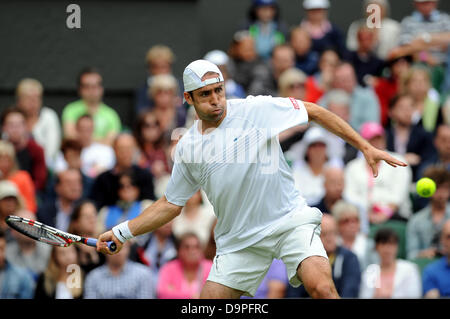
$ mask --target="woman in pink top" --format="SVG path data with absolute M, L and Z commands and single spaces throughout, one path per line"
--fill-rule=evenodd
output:
M 179 239 L 177 249 L 178 254 L 177 258 L 167 263 L 160 269 L 157 288 L 157 297 L 160 299 L 194 299 L 199 297 L 202 288 L 209 274 L 212 262 L 204 258 L 203 251 L 200 240 L 196 234 L 188 232 L 182 235 Z

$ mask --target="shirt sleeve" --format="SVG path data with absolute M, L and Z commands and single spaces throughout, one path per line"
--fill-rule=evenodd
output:
M 424 268 L 422 279 L 422 291 L 423 295 L 427 294 L 430 290 L 437 289 L 439 289 L 439 285 L 437 280 L 428 264 L 428 266 Z
M 254 100 L 250 103 L 249 118 L 252 119 L 257 128 L 264 129 L 270 129 L 273 136 L 277 135 L 282 132 L 294 126 L 308 123 L 308 115 L 305 107 L 302 101 L 291 98 L 283 98 L 267 96 L 259 96 L 252 99 Z
M 165 196 L 169 202 L 175 205 L 180 206 L 184 206 L 188 199 L 192 197 L 194 193 L 198 191 L 200 187 L 192 175 L 189 170 L 189 166 L 194 164 L 188 164 L 182 161 L 180 157 L 178 157 L 173 166 L 172 173 L 165 192 Z

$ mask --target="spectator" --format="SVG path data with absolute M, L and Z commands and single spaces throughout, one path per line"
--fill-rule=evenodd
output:
M 442 257 L 438 260 L 426 266 L 423 272 L 423 294 L 425 298 L 431 298 L 450 297 L 450 270 L 449 266 L 450 262 L 449 260 L 450 252 L 450 220 L 447 220 L 443 226 L 440 239 L 442 247 Z
M 257 78 L 259 73 L 267 73 L 267 66 L 263 60 L 258 55 L 255 48 L 254 40 L 248 31 L 245 30 L 234 33 L 228 52 L 230 59 L 228 66 L 229 75 L 240 85 L 241 85 L 247 94 L 251 83 Z
M 419 123 L 423 128 L 429 132 L 434 132 L 438 123 L 438 119 L 440 111 L 439 96 L 436 90 L 431 87 L 431 83 L 429 71 L 425 67 L 419 66 L 413 66 L 402 80 L 401 89 L 401 93 L 409 94 L 414 99 L 414 106 L 415 110 L 413 116 L 413 123 L 415 124 Z
M 44 272 L 39 276 L 35 292 L 34 299 L 42 300 L 45 299 L 79 299 L 83 298 L 83 293 L 84 273 L 77 265 L 77 254 L 75 246 L 61 247 L 53 245 L 48 265 Z
M 99 234 L 97 231 L 97 218 L 98 212 L 93 202 L 89 200 L 81 200 L 74 208 L 71 217 L 68 232 L 74 234 L 88 238 L 97 238 Z M 104 264 L 105 260 L 105 256 L 99 253 L 91 247 L 86 245 L 75 245 L 78 257 L 78 264 L 86 275 L 88 273 L 93 269 Z
M 390 18 L 389 19 L 390 7 L 389 0 L 365 0 L 363 3 L 363 12 L 364 18 L 353 22 L 350 26 L 347 32 L 347 37 L 346 44 L 348 49 L 353 51 L 357 49 L 357 30 L 362 23 L 366 24 L 369 22 L 376 24 L 378 22 L 371 20 L 367 21 L 369 17 L 376 12 L 379 12 L 380 26 L 372 29 L 376 32 L 375 37 L 374 51 L 379 59 L 386 60 L 389 53 L 397 44 L 400 31 L 400 23 Z M 378 10 L 370 10 L 370 5 L 374 5 L 378 6 Z
M 374 52 L 374 49 L 376 41 L 377 32 L 375 28 L 370 28 L 363 22 L 357 29 L 357 48 L 349 52 L 348 56 L 348 60 L 353 66 L 355 70 L 359 86 L 365 87 L 371 84 L 374 76 L 378 77 L 381 75 L 385 65 L 383 60 L 377 57 Z
M 276 0 L 252 0 L 252 4 L 248 11 L 248 21 L 242 29 L 249 31 L 250 35 L 254 38 L 256 51 L 260 57 L 266 60 L 270 58 L 273 48 L 276 46 L 284 43 L 287 33 L 287 26 L 280 18 L 280 9 Z
M 449 93 L 449 95 L 442 106 L 442 111 L 443 123 L 447 125 L 450 125 L 450 86 L 448 91 Z M 449 73 L 450 75 L 450 72 Z
M 118 200 L 115 205 L 104 206 L 100 211 L 99 214 L 98 228 L 97 229 L 99 234 L 111 229 L 115 225 L 124 221 L 132 219 L 138 216 L 146 207 L 154 202 L 150 200 L 138 200 L 139 198 L 140 190 L 137 183 L 137 177 L 135 176 L 133 171 L 125 171 L 118 175 L 119 182 L 118 195 L 117 193 Z
M 368 88 L 363 88 L 358 85 L 354 68 L 350 63 L 343 63 L 335 69 L 333 88 L 337 89 L 341 89 L 347 92 L 351 96 L 350 109 L 350 118 L 349 123 L 355 130 L 359 131 L 362 124 L 366 122 L 380 122 L 380 107 L 376 96 L 372 90 Z M 326 106 L 327 97 L 325 95 L 319 102 L 320 105 Z
M 297 26 L 291 30 L 290 35 L 289 42 L 291 46 L 294 50 L 296 58 L 295 67 L 305 72 L 309 76 L 314 74 L 318 71 L 319 57 L 320 57 L 318 52 L 312 50 L 312 41 L 310 36 L 308 32 L 303 28 Z
M 37 204 L 35 188 L 33 181 L 30 175 L 27 171 L 23 170 L 19 170 L 16 160 L 15 150 L 12 144 L 6 141 L 0 141 L 0 174 L 1 172 L 0 180 L 7 180 L 11 182 L 16 186 L 21 197 L 24 201 L 26 207 L 30 212 L 36 213 L 37 209 Z
M 348 163 L 348 162 L 356 157 L 357 153 L 357 149 L 339 137 L 327 131 L 325 132 L 330 148 L 329 154 L 333 154 L 333 159 L 335 164 L 342 167 Z M 331 89 L 326 95 L 324 99 L 327 106 L 327 109 L 337 115 L 348 123 L 350 120 L 350 116 L 351 96 L 345 91 L 341 89 Z
M 43 86 L 37 79 L 25 78 L 18 83 L 16 90 L 16 103 L 18 108 L 24 112 L 28 129 L 32 134 L 36 142 L 43 148 L 47 167 L 52 168 L 54 163 L 55 158 L 59 149 L 61 141 L 61 125 L 57 113 L 51 108 L 43 106 Z
M 212 50 L 207 53 L 204 57 L 204 59 L 213 63 L 217 65 L 223 76 L 224 77 L 226 98 L 246 98 L 246 93 L 241 85 L 236 82 L 230 75 L 228 70 L 228 66 L 230 59 L 228 55 L 224 52 L 220 50 Z M 191 125 L 185 125 L 188 127 Z
M 329 21 L 328 16 L 328 10 L 330 5 L 328 0 L 303 0 L 303 7 L 305 10 L 305 18 L 301 21 L 300 26 L 305 29 L 309 33 L 312 40 L 312 50 L 317 52 L 320 54 L 327 49 L 331 48 L 339 52 L 339 56 L 346 56 L 346 51 L 345 44 L 343 35 L 340 29 L 334 24 Z
M 175 61 L 175 55 L 172 50 L 172 49 L 165 45 L 161 44 L 156 44 L 147 51 L 145 60 L 147 67 L 147 78 L 145 82 L 136 92 L 136 103 L 135 108 L 137 113 L 141 112 L 145 109 L 153 107 L 153 102 L 148 94 L 149 86 L 150 88 L 153 76 L 161 74 L 172 74 L 172 67 Z
M 258 299 L 280 299 L 285 297 L 289 283 L 286 267 L 281 259 L 274 259 L 266 275 L 257 289 L 253 298 Z M 242 296 L 241 298 L 249 298 L 251 297 Z
M 370 224 L 378 224 L 393 218 L 403 220 L 408 219 L 411 214 L 411 204 L 409 200 L 409 191 L 412 180 L 412 172 L 410 167 L 405 167 L 397 170 L 385 163 L 380 163 L 378 178 L 374 178 L 363 157 L 359 156 L 357 158 L 349 162 L 345 169 L 345 183 L 344 196 L 351 201 L 368 212 L 368 216 Z M 361 125 L 360 135 L 376 148 L 386 150 L 385 132 L 381 125 L 377 123 L 369 122 Z M 403 159 L 401 155 L 391 152 L 389 153 L 397 158 Z
M 40 274 L 46 269 L 49 259 L 51 250 L 51 246 L 37 241 L 16 231 L 13 231 L 13 236 L 15 240 L 9 241 L 6 252 L 7 259 L 12 263 L 25 269 L 27 269 L 34 279 L 37 280 L 39 274 Z M 21 209 L 13 214 L 17 216 L 34 220 L 36 215 L 26 210 Z
M 279 96 L 284 97 L 292 97 L 292 98 L 304 101 L 305 99 L 305 88 L 306 76 L 304 72 L 296 68 L 290 68 L 282 73 L 279 78 L 278 82 L 278 86 Z M 293 144 L 301 140 L 307 127 L 306 125 L 299 125 L 280 133 L 279 136 L 280 143 L 283 151 L 287 151 Z
M 407 255 L 408 259 L 421 258 L 435 258 L 439 256 L 439 237 L 445 222 L 450 219 L 450 205 L 449 201 L 450 195 L 450 171 L 441 166 L 429 166 L 425 172 L 424 176 L 432 179 L 436 184 L 436 191 L 432 196 L 428 205 L 413 215 L 407 224 L 406 238 L 407 250 Z
M 131 170 L 137 179 L 137 184 L 140 190 L 140 195 L 139 200 L 146 199 L 154 200 L 153 177 L 149 171 L 141 168 L 134 163 L 137 149 L 134 137 L 128 133 L 122 133 L 117 136 L 113 144 L 113 148 L 115 153 L 116 162 L 113 168 L 102 173 L 95 179 L 90 198 L 95 201 L 98 210 L 105 206 L 116 204 L 118 199 L 119 181 L 119 175 L 126 171 Z
M 327 214 L 331 214 L 333 209 L 334 205 L 342 199 L 345 182 L 343 168 L 339 167 L 332 167 L 327 167 L 324 171 L 324 188 L 325 192 L 324 195 L 318 203 L 314 207 L 318 208 L 322 213 Z
M 360 298 L 417 298 L 421 297 L 421 278 L 417 265 L 409 261 L 400 259 L 396 259 L 398 247 L 399 239 L 395 231 L 388 228 L 380 228 L 375 235 L 375 248 L 379 256 L 380 261 L 379 264 L 370 264 L 363 273 L 362 278 L 360 292 Z
M 91 271 L 86 277 L 84 294 L 85 299 L 153 299 L 155 296 L 155 284 L 156 280 L 148 269 L 144 266 L 129 259 L 130 246 L 131 242 L 125 244 L 120 252 L 114 255 L 106 255 L 106 264 L 99 267 Z
M 216 218 L 214 213 L 214 209 L 204 193 L 199 190 L 187 201 L 180 214 L 180 215 L 175 218 L 173 224 L 173 233 L 176 238 L 180 238 L 184 233 L 189 232 L 195 233 L 199 239 L 203 247 L 205 247 L 209 240 L 211 227 Z
M 256 78 L 249 84 L 248 93 L 252 95 L 267 95 L 278 96 L 278 81 L 281 74 L 285 71 L 295 66 L 295 54 L 292 48 L 286 44 L 274 46 L 268 68 L 263 68 L 261 67 L 255 70 Z
M 38 220 L 47 225 L 58 228 L 63 231 L 67 231 L 69 226 L 71 216 L 74 208 L 78 200 L 82 199 L 82 192 L 83 194 L 81 176 L 79 170 L 73 169 L 68 169 L 57 174 L 55 184 L 55 189 L 57 197 L 56 200 L 49 199 L 40 207 L 37 213 Z
M 279 96 L 284 97 L 292 97 L 296 99 L 305 100 L 305 83 L 307 78 L 304 72 L 296 68 L 289 68 L 281 73 L 278 80 L 278 88 Z
M 81 116 L 77 119 L 75 129 L 77 134 L 76 136 L 76 140 L 81 146 L 80 163 L 83 174 L 90 178 L 95 179 L 100 174 L 114 166 L 115 158 L 114 152 L 111 146 L 94 141 L 94 126 L 95 124 L 93 118 L 88 114 L 86 114 Z M 60 155 L 55 166 L 56 171 L 67 169 L 69 165 Z
M 450 124 L 442 124 L 437 127 L 436 132 L 434 139 L 434 145 L 438 153 L 429 161 L 428 165 L 442 165 L 448 170 L 450 170 Z M 421 177 L 423 176 L 423 172 L 419 172 L 417 176 Z
M 23 202 L 20 195 L 18 190 L 15 184 L 9 181 L 0 181 L 0 230 L 3 230 L 5 233 L 7 241 L 13 240 L 11 233 L 11 228 L 8 227 L 5 220 L 8 215 L 15 215 L 19 210 L 23 209 Z
M 358 296 L 361 278 L 361 272 L 358 259 L 356 255 L 348 249 L 338 245 L 337 240 L 337 235 L 338 235 L 336 222 L 331 214 L 324 214 L 322 218 L 320 237 L 322 241 L 330 262 L 332 270 L 332 277 L 339 295 L 343 298 L 355 298 Z M 303 285 L 298 288 L 289 287 L 288 292 L 288 297 L 307 297 L 308 295 Z
M 422 37 L 427 42 L 430 40 L 431 34 L 450 31 L 450 18 L 448 14 L 437 9 L 438 4 L 438 0 L 413 0 L 415 10 L 411 15 L 404 18 L 401 22 L 401 31 L 399 37 L 399 45 L 407 45 L 417 38 Z M 442 64 L 445 60 L 445 53 L 438 48 L 433 48 L 432 50 L 424 51 L 420 55 L 419 59 L 430 65 L 435 65 Z
M 368 239 L 367 235 L 361 231 L 360 214 L 358 208 L 354 205 L 341 199 L 336 202 L 331 211 L 331 213 L 336 220 L 338 232 L 338 245 L 346 248 L 353 252 L 358 258 L 360 264 L 360 268 L 363 272 L 373 258 L 370 254 L 373 247 L 372 241 Z
M 78 118 L 85 114 L 89 114 L 94 119 L 94 140 L 104 144 L 111 145 L 115 137 L 121 130 L 121 122 L 119 117 L 115 110 L 102 102 L 104 91 L 101 74 L 94 68 L 84 68 L 78 76 L 78 92 L 81 99 L 71 103 L 65 106 L 62 113 L 62 119 L 64 135 L 65 138 L 77 138 L 76 125 Z
M 411 96 L 403 94 L 396 97 L 391 101 L 389 115 L 391 119 L 391 126 L 386 130 L 387 148 L 388 150 L 402 155 L 410 166 L 413 173 L 413 181 L 418 181 L 418 172 L 422 170 L 421 168 L 429 162 L 436 152 L 432 142 L 432 135 L 428 132 L 424 130 L 422 126 L 412 123 L 413 112 L 414 112 L 413 100 Z
M 314 74 L 308 77 L 306 84 L 306 96 L 305 100 L 313 103 L 317 103 L 320 98 L 328 91 L 331 89 L 334 81 L 334 76 L 336 67 L 340 64 L 340 58 L 336 51 L 330 49 L 326 49 L 320 56 L 319 61 L 319 70 Z
M 0 299 L 31 299 L 33 296 L 35 286 L 34 285 L 34 280 L 27 270 L 10 263 L 6 257 L 7 243 L 5 231 L 0 228 Z
M 197 235 L 193 233 L 186 233 L 180 237 L 177 246 L 177 258 L 169 262 L 162 266 L 159 275 L 157 289 L 157 296 L 161 299 L 198 299 L 202 288 L 207 279 L 212 265 L 212 261 L 205 259 L 203 253 L 203 248 Z
M 306 132 L 304 137 L 300 143 L 301 143 L 304 150 L 303 153 L 304 155 L 297 158 L 293 165 L 293 175 L 296 186 L 299 190 L 302 196 L 309 205 L 316 205 L 323 196 L 325 192 L 324 187 L 324 172 L 328 162 L 327 149 L 327 141 L 323 129 L 318 127 L 311 127 Z
M 386 60 L 386 66 L 388 71 L 387 75 L 373 79 L 372 86 L 378 98 L 380 106 L 381 124 L 385 127 L 387 127 L 389 123 L 389 106 L 390 102 L 395 96 L 399 94 L 401 83 L 401 79 L 407 74 L 412 62 L 412 56 L 399 56 L 399 57 Z
M 131 255 L 131 259 L 144 264 L 149 267 L 155 277 L 157 278 L 161 267 L 169 261 L 175 258 L 177 253 L 176 248 L 176 240 L 172 230 L 173 222 L 169 222 L 148 235 L 140 237 L 136 244 L 132 248 Z
M 30 175 L 33 181 L 35 189 L 37 193 L 44 191 L 47 179 L 47 168 L 45 162 L 44 152 L 42 147 L 37 144 L 28 131 L 26 124 L 26 118 L 23 112 L 15 107 L 6 109 L 2 114 L 1 121 L 3 137 L 13 145 L 16 153 L 16 158 L 18 163 L 19 169 L 27 171 Z
M 163 133 L 158 120 L 154 112 L 152 111 L 147 111 L 139 114 L 133 133 L 140 151 L 140 156 L 138 166 L 142 168 L 150 171 L 154 178 L 155 186 L 155 194 L 157 198 L 163 196 L 165 188 L 171 169 L 169 165 L 169 144 Z
M 82 160 L 81 156 L 83 152 L 83 148 L 81 144 L 77 140 L 71 139 L 64 139 L 61 145 L 61 149 L 60 153 L 57 158 L 55 164 L 55 172 L 58 173 L 65 170 L 70 169 L 75 169 L 79 171 L 81 175 L 82 179 L 83 194 L 82 197 L 85 198 L 89 195 L 94 181 L 94 179 L 88 176 L 83 172 L 82 167 Z M 54 175 L 52 177 L 47 188 L 47 197 L 52 198 L 55 196 L 54 191 Z M 103 155 L 97 154 L 100 158 Z
M 154 103 L 152 109 L 159 123 L 160 127 L 164 134 L 165 138 L 169 140 L 173 129 L 179 127 L 183 127 L 186 121 L 186 108 L 181 104 L 182 102 L 178 95 L 179 87 L 175 78 L 175 77 L 169 74 L 160 74 L 162 75 L 157 75 L 152 78 L 152 83 L 149 89 L 149 93 Z

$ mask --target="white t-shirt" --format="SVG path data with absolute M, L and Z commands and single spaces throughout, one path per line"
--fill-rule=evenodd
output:
M 273 98 L 269 96 L 250 97 L 245 99 L 227 100 L 227 115 L 218 127 L 206 134 L 199 133 L 199 120 L 183 135 L 176 147 L 173 171 L 165 193 L 167 201 L 181 207 L 199 188 L 203 189 L 212 205 L 218 220 L 215 230 L 215 237 L 218 255 L 243 249 L 254 244 L 275 230 L 282 217 L 306 205 L 295 186 L 291 171 L 284 157 L 278 139 L 279 133 L 293 126 L 307 123 L 308 115 L 303 102 L 289 98 Z

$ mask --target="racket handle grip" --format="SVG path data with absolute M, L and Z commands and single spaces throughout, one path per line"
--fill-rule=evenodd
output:
M 117 244 L 112 241 L 109 241 L 107 242 L 108 248 L 111 252 L 115 252 L 117 248 Z M 90 246 L 95 247 L 96 247 L 97 241 L 97 239 L 93 238 L 87 238 L 85 243 Z

